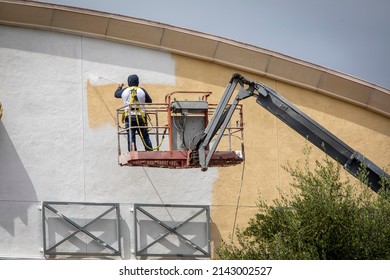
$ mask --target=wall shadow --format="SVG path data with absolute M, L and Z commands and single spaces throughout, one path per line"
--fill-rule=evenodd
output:
M 19 218 L 24 224 L 28 225 L 28 217 L 27 213 L 30 206 L 37 203 L 37 195 L 33 184 L 10 138 L 2 121 L 0 119 L 0 212 L 5 214 L 0 215 L 0 226 L 10 234 L 14 236 L 15 232 L 14 223 L 15 219 Z

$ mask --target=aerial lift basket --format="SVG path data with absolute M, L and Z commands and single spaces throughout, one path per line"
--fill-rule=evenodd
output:
M 144 150 L 142 133 L 138 133 L 136 140 L 137 150 L 134 149 L 134 145 L 130 144 L 130 152 L 128 149 L 128 136 L 130 129 L 146 128 L 141 126 L 131 126 L 127 129 L 122 120 L 123 113 L 136 109 L 134 105 L 125 106 L 117 109 L 118 160 L 119 165 L 124 166 L 141 166 L 184 169 L 187 168 L 196 168 L 200 167 L 197 153 L 199 140 L 204 136 L 204 131 L 217 106 L 216 104 L 209 104 L 208 99 L 212 92 L 177 91 L 165 95 L 165 103 L 147 103 L 143 104 L 148 122 L 146 126 L 153 144 L 153 151 L 147 151 Z M 239 105 L 236 110 L 227 129 L 223 133 L 223 140 L 219 145 L 219 150 L 215 151 L 212 156 L 209 165 L 211 167 L 231 166 L 242 163 L 244 159 L 243 130 L 243 120 L 242 105 Z

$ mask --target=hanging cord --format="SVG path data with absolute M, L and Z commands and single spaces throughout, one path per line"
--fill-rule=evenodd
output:
M 185 129 L 186 119 L 185 116 L 182 122 L 181 126 L 177 124 L 175 118 L 174 118 L 172 122 L 178 132 L 180 132 L 179 135 L 179 137 L 181 141 L 182 142 L 181 147 L 185 149 L 188 149 L 186 145 L 184 137 L 185 137 Z
M 161 142 L 158 146 L 154 148 L 150 147 L 147 145 L 142 132 L 140 128 L 138 128 L 138 131 L 142 141 L 145 147 L 146 147 L 150 150 L 157 150 L 162 146 L 163 142 L 163 141 L 165 138 L 166 132 L 168 128 L 165 128 L 165 129 L 162 136 Z M 138 114 L 135 114 L 136 118 L 137 126 L 141 126 L 140 125 L 138 117 Z
M 235 232 L 237 219 L 238 214 L 238 210 L 240 202 L 241 195 L 243 186 L 243 182 L 245 166 L 245 159 L 243 162 L 241 178 L 240 183 L 240 187 L 239 194 L 237 200 L 235 214 L 233 227 L 232 234 L 232 242 L 234 239 Z
M 166 205 L 165 204 L 162 197 L 161 196 L 156 187 L 151 179 L 149 175 L 144 167 L 142 167 L 143 170 L 146 176 L 151 184 L 157 195 L 162 204 Z M 172 215 L 169 210 L 165 207 L 165 209 L 171 220 L 172 221 L 174 221 L 174 217 L 173 219 Z

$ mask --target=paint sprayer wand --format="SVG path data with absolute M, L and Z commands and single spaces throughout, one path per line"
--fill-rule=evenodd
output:
M 103 79 L 116 83 L 120 85 L 122 85 L 126 87 L 129 87 L 125 85 L 124 84 L 114 80 L 106 77 L 100 76 L 99 79 Z

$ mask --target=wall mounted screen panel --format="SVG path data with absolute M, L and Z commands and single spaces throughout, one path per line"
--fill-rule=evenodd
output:
M 59 255 L 84 256 L 121 256 L 120 231 L 120 215 L 119 204 L 113 203 L 90 203 L 68 202 L 42 202 L 42 209 L 43 243 L 43 251 L 44 255 L 54 256 Z
M 135 246 L 136 256 L 185 257 L 192 257 L 196 258 L 205 257 L 210 257 L 210 210 L 209 206 L 188 205 L 168 205 L 146 204 L 134 204 L 134 210 L 135 232 Z

